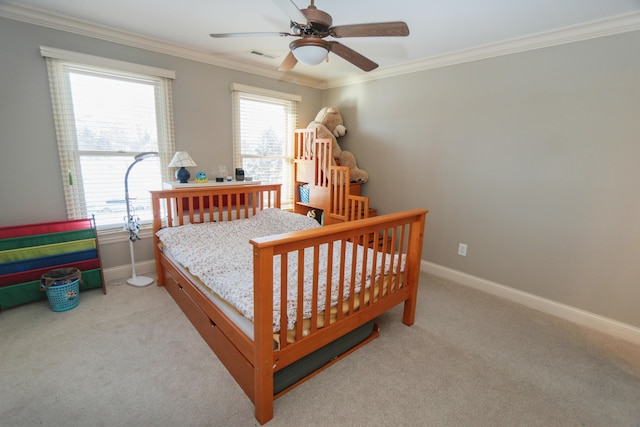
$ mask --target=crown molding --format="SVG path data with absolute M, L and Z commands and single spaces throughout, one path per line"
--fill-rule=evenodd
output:
M 179 45 L 97 24 L 52 13 L 38 9 L 3 2 L 0 6 L 0 16 L 23 22 L 147 50 L 269 78 L 319 89 L 333 88 L 459 64 L 596 38 L 640 30 L 640 12 L 634 12 L 545 32 L 484 45 L 428 58 L 397 66 L 386 67 L 358 76 L 327 81 L 289 72 L 285 73 L 237 60 L 217 56 L 209 52 Z
M 432 57 L 426 59 L 392 67 L 388 67 L 357 76 L 328 82 L 327 88 L 332 88 L 428 70 L 469 62 L 555 46 L 633 31 L 640 30 L 640 12 L 633 12 L 599 20 L 593 21 L 549 31 L 484 45 Z
M 10 19 L 36 25 L 133 47 L 230 69 L 274 79 L 319 89 L 326 87 L 326 81 L 293 73 L 286 73 L 237 60 L 220 57 L 209 52 L 188 47 L 93 23 L 53 13 L 39 9 L 7 3 L 2 3 L 0 7 L 0 16 Z

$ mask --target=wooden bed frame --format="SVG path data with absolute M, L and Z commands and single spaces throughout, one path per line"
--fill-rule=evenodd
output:
M 413 210 L 272 236 L 252 239 L 254 282 L 254 336 L 253 340 L 228 318 L 191 279 L 162 252 L 156 232 L 161 228 L 214 221 L 224 221 L 253 216 L 264 208 L 280 208 L 280 185 L 255 185 L 192 188 L 156 191 L 152 192 L 154 243 L 158 285 L 165 287 L 221 361 L 255 405 L 255 417 L 261 425 L 273 418 L 273 403 L 275 399 L 328 366 L 323 366 L 280 392 L 274 394 L 274 374 L 297 361 L 367 323 L 398 304 L 404 303 L 402 322 L 410 327 L 414 321 L 426 210 Z M 387 277 L 387 282 L 374 283 L 363 292 L 354 292 L 333 317 L 318 312 L 317 295 L 313 302 L 313 312 L 309 330 L 303 333 L 300 321 L 296 323 L 294 342 L 287 342 L 286 309 L 281 317 L 280 348 L 274 350 L 273 310 L 274 257 L 279 257 L 284 265 L 289 253 L 298 252 L 298 275 L 302 278 L 304 266 L 299 260 L 305 257 L 304 248 L 319 246 L 333 241 L 370 242 L 385 241 L 385 246 L 372 245 L 374 257 L 378 254 L 382 260 L 400 253 L 406 254 L 404 272 L 398 270 Z M 314 291 L 318 285 L 317 259 L 314 259 Z M 378 335 L 376 329 L 361 345 Z M 345 258 L 345 250 L 341 250 L 341 263 Z M 284 288 L 280 293 L 286 297 L 287 293 Z M 301 307 L 297 318 L 302 318 Z M 280 305 L 286 306 L 286 299 Z M 351 277 L 351 287 L 355 279 Z

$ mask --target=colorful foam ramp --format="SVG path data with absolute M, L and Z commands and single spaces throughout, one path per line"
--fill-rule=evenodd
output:
M 102 287 L 103 293 L 107 294 L 100 261 L 98 243 L 95 222 L 91 219 L 81 219 L 4 227 L 0 227 L 0 310 L 37 300 L 46 298 L 46 294 L 40 290 L 40 278 L 50 270 L 69 267 L 77 267 L 82 273 L 80 290 Z

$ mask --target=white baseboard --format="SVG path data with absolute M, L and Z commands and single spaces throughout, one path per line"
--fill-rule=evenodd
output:
M 127 264 L 106 269 L 103 270 L 104 278 L 107 283 L 120 280 L 126 280 L 132 276 L 131 264 Z M 148 261 L 136 262 L 136 275 L 155 274 L 155 260 L 146 260 Z
M 640 345 L 640 328 L 614 320 L 551 300 L 544 298 L 503 285 L 423 260 L 421 264 L 421 270 L 428 273 L 517 303 L 572 322 L 627 341 Z

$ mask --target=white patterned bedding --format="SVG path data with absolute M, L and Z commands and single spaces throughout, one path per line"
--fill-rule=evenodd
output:
M 317 227 L 321 227 L 313 218 L 277 209 L 265 209 L 253 217 L 234 221 L 196 224 L 161 229 L 156 234 L 174 258 L 214 292 L 234 307 L 249 320 L 253 321 L 253 248 L 249 239 Z M 297 252 L 289 254 L 287 310 L 288 329 L 293 329 L 296 321 L 297 293 Z M 309 318 L 311 314 L 312 289 L 311 285 L 313 258 L 312 254 L 313 248 L 306 248 L 305 253 L 305 274 L 304 317 Z M 273 331 L 278 332 L 280 328 L 280 256 L 274 259 L 274 308 Z M 319 311 L 324 311 L 327 262 L 327 245 L 322 245 L 320 249 L 319 278 Z M 341 242 L 334 242 L 332 277 L 332 291 L 331 306 L 338 304 L 339 263 Z M 349 297 L 348 284 L 351 277 L 353 247 L 351 242 L 346 242 L 345 279 L 345 299 Z M 356 293 L 360 291 L 362 279 L 362 264 L 365 248 L 358 245 L 356 251 Z M 367 259 L 366 288 L 370 285 L 373 250 L 368 249 Z M 399 258 L 386 256 L 384 273 L 388 275 L 393 261 L 394 274 Z M 382 254 L 378 253 L 376 281 L 381 273 Z M 399 260 L 401 272 L 404 267 L 404 254 Z

